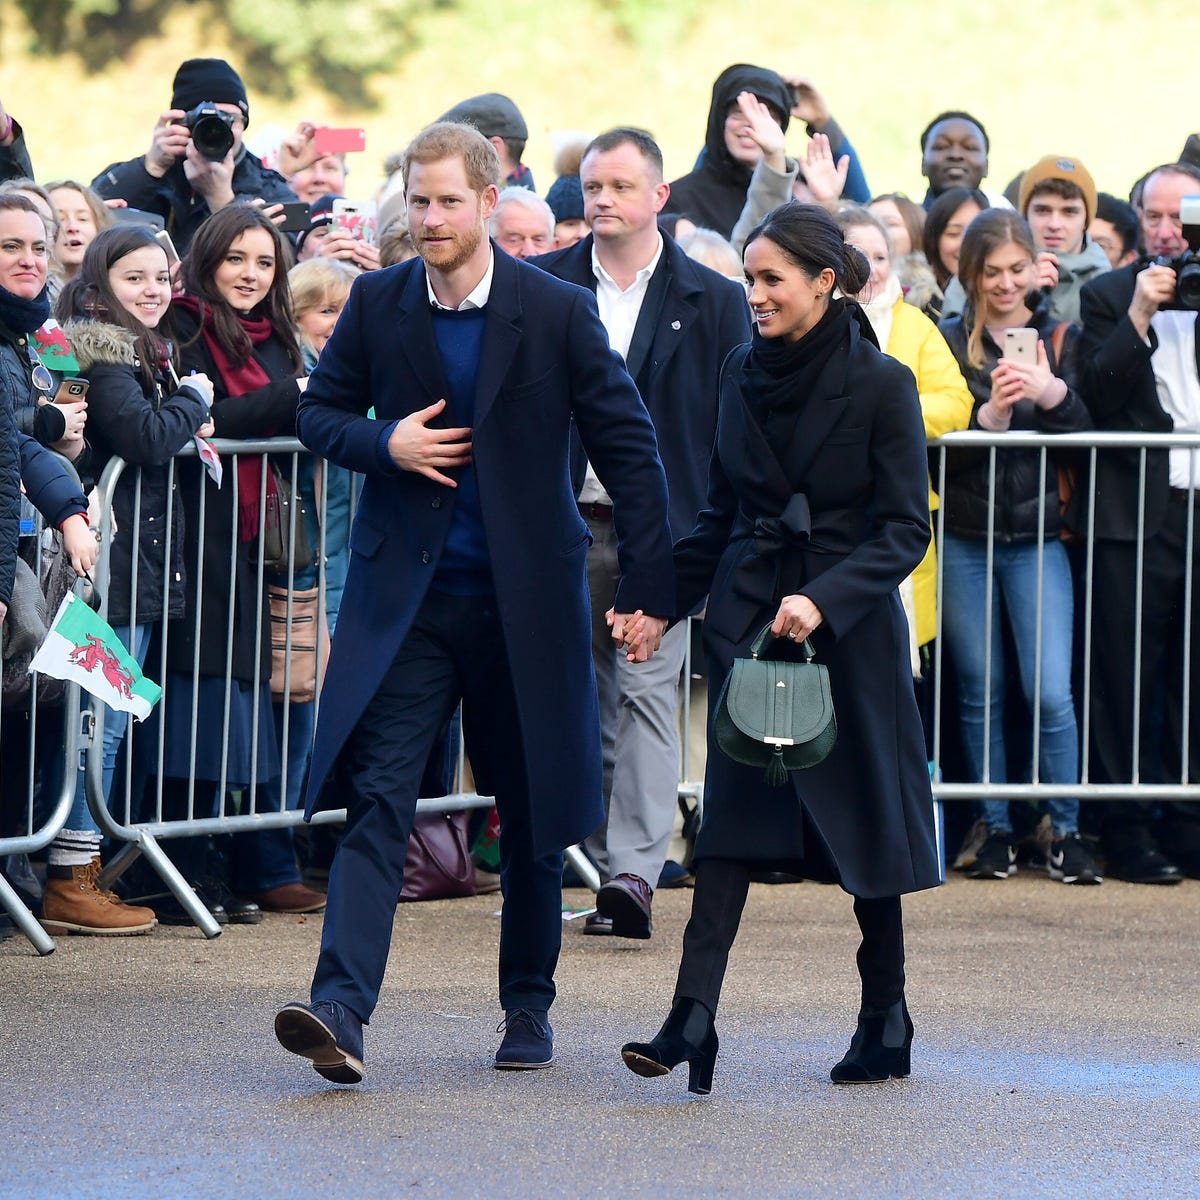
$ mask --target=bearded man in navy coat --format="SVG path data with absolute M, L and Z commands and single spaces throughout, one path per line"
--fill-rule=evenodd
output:
M 611 351 L 591 293 L 499 253 L 484 234 L 498 195 L 500 162 L 489 142 L 468 126 L 440 122 L 421 132 L 405 152 L 404 170 L 410 227 L 419 258 L 358 279 L 298 409 L 298 435 L 314 453 L 366 476 L 350 542 L 352 558 L 322 694 L 306 809 L 348 807 L 347 828 L 331 871 L 322 943 L 309 1004 L 288 1004 L 275 1019 L 278 1040 L 334 1082 L 357 1083 L 363 1076 L 362 1025 L 369 1021 L 382 983 L 422 769 L 438 732 L 462 700 L 464 733 L 480 790 L 495 794 L 501 821 L 500 1001 L 506 1016 L 496 1067 L 523 1070 L 551 1065 L 554 1043 L 548 1017 L 561 938 L 561 849 L 581 840 L 603 820 L 599 720 L 593 671 L 586 562 L 590 533 L 576 506 L 568 465 L 572 425 L 613 499 L 622 577 L 614 607 L 613 636 L 620 643 L 631 618 L 673 616 L 674 589 L 666 485 L 651 421 L 619 357 Z

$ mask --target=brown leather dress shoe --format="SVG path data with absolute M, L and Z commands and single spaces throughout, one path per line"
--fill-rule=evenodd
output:
M 613 931 L 611 919 L 597 912 L 593 912 L 584 919 L 583 934 L 595 936 L 611 936 Z
M 326 905 L 327 899 L 325 895 L 297 881 L 260 892 L 247 894 L 246 898 L 258 904 L 262 911 L 291 914 L 302 914 L 322 911 Z
M 652 929 L 651 914 L 652 890 L 646 881 L 632 873 L 621 873 L 611 879 L 600 888 L 596 898 L 596 906 L 599 913 L 611 919 L 613 936 L 645 940 L 651 937 Z

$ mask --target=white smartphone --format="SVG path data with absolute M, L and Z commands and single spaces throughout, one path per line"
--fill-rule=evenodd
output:
M 374 238 L 374 224 L 373 205 L 345 199 L 337 199 L 333 201 L 332 218 L 332 232 L 339 233 L 365 241 L 372 242 Z
M 1038 332 L 1034 329 L 1025 327 L 1005 329 L 1003 357 L 1010 360 L 1034 365 L 1037 361 Z
M 164 229 L 160 229 L 154 234 L 155 238 L 163 247 L 166 253 L 169 264 L 172 266 L 180 262 L 180 258 L 168 231 Z

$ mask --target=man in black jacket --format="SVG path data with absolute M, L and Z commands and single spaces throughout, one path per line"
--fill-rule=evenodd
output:
M 659 149 L 649 135 L 637 129 L 615 129 L 594 139 L 584 151 L 580 175 L 590 236 L 570 247 L 532 260 L 551 274 L 594 291 L 611 348 L 622 356 L 654 424 L 669 487 L 671 533 L 675 541 L 690 533 L 705 498 L 711 452 L 715 436 L 720 367 L 729 351 L 751 337 L 744 287 L 689 259 L 656 225 L 668 193 Z M 593 620 L 592 647 L 600 699 L 607 824 L 586 842 L 606 881 L 597 898 L 598 913 L 585 924 L 585 932 L 649 938 L 652 894 L 666 857 L 676 805 L 679 755 L 676 704 L 687 633 L 686 622 L 669 631 L 651 663 L 631 665 L 613 642 L 605 623 L 619 578 L 611 501 L 581 453 L 574 458 L 576 496 L 593 538 L 588 564 Z
M 1194 603 L 1200 592 L 1200 523 L 1200 464 L 1194 452 L 1182 448 L 1146 452 L 1143 499 L 1139 449 L 1101 451 L 1097 460 L 1091 664 L 1091 781 L 1127 784 L 1137 776 L 1148 782 L 1181 782 L 1181 748 L 1188 746 L 1188 779 L 1200 779 L 1200 690 L 1194 686 L 1200 653 L 1200 618 Z M 1200 362 L 1197 358 L 1196 312 L 1182 307 L 1176 297 L 1177 272 L 1165 264 L 1136 262 L 1096 278 L 1081 293 L 1085 397 L 1098 431 L 1200 433 Z M 1133 882 L 1174 883 L 1186 873 L 1200 878 L 1200 802 L 1164 803 L 1162 828 L 1155 828 L 1149 803 L 1118 801 L 1106 805 L 1105 840 L 1110 874 Z M 1200 172 L 1186 164 L 1167 164 L 1149 173 L 1143 189 L 1140 212 L 1144 242 L 1151 259 L 1175 260 L 1189 247 L 1181 217 L 1183 197 L 1200 193 Z M 1185 677 L 1189 538 L 1192 594 L 1190 668 Z M 1191 700 L 1189 728 L 1183 728 L 1184 698 Z M 1135 638 L 1140 631 L 1140 672 Z M 1170 858 L 1159 846 L 1170 845 Z
M 236 201 L 261 199 L 271 204 L 297 200 L 282 176 L 266 167 L 242 142 L 249 115 L 245 85 L 230 64 L 220 59 L 190 59 L 181 64 L 175 76 L 170 109 L 159 116 L 147 154 L 129 161 L 110 165 L 91 184 L 104 199 L 121 198 L 131 207 L 162 215 L 179 253 L 185 253 L 197 229 L 210 214 Z M 208 158 L 198 149 L 185 118 L 199 105 L 210 105 L 227 118 L 232 144 L 222 158 Z

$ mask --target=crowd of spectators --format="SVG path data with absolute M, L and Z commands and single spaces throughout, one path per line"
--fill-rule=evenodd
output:
M 270 615 L 255 576 L 259 493 L 276 494 L 257 457 L 237 460 L 240 503 L 209 487 L 199 458 L 167 464 L 192 437 L 246 438 L 293 433 L 295 406 L 357 276 L 414 257 L 397 154 L 379 179 L 361 177 L 345 150 L 329 153 L 313 120 L 248 141 L 252 107 L 238 72 L 222 59 L 183 62 L 143 154 L 99 169 L 81 162 L 70 179 L 39 181 L 19 117 L 0 104 L 0 616 L 10 642 L 18 560 L 31 560 L 32 501 L 81 575 L 95 559 L 85 497 L 116 454 L 137 467 L 139 506 L 128 489 L 115 499 L 112 623 L 138 659 L 155 663 L 156 636 L 170 623 L 164 760 L 134 764 L 122 750 L 125 725 L 111 713 L 105 740 L 105 791 L 123 766 L 135 818 L 149 795 L 165 817 L 228 812 L 253 785 L 261 808 L 299 805 L 313 705 L 270 699 Z M 919 199 L 868 185 L 865 163 L 811 79 L 738 63 L 717 76 L 707 117 L 697 112 L 695 168 L 667 185 L 651 140 L 631 157 L 651 171 L 649 191 L 609 206 L 629 138 L 562 137 L 544 199 L 522 161 L 529 133 L 517 104 L 497 92 L 469 97 L 436 119 L 471 123 L 497 148 L 505 181 L 490 228 L 498 249 L 597 290 L 611 342 L 628 360 L 639 356 L 637 327 L 618 340 L 608 313 L 628 288 L 647 289 L 659 263 L 685 254 L 705 271 L 741 281 L 741 243 L 767 212 L 794 199 L 826 206 L 873 266 L 859 295 L 880 346 L 914 371 L 930 439 L 955 431 L 1200 433 L 1200 384 L 1195 335 L 1200 238 L 1200 155 L 1192 134 L 1178 159 L 1102 190 L 1068 145 L 1041 134 L 1025 148 L 1030 165 L 1002 191 L 986 188 L 990 142 L 982 120 L 962 110 L 938 113 L 914 141 L 928 189 Z M 912 664 L 931 748 L 935 632 L 943 630 L 943 769 L 966 782 L 1037 780 L 1062 787 L 1041 814 L 996 792 L 963 827 L 955 863 L 974 879 L 1007 879 L 1021 856 L 1063 883 L 1169 883 L 1200 875 L 1200 803 L 1125 800 L 1079 805 L 1081 762 L 1091 783 L 1186 783 L 1200 768 L 1200 724 L 1192 716 L 1200 622 L 1187 610 L 1195 573 L 1195 456 L 1186 450 L 1103 450 L 1090 473 L 1087 455 L 970 447 L 948 451 L 943 489 L 931 454 L 930 511 L 945 510 L 940 621 L 934 547 L 902 592 L 911 627 Z M 220 920 L 257 921 L 263 911 L 316 912 L 324 897 L 301 872 L 291 831 L 239 835 L 225 847 L 197 837 L 172 853 Z M 48 854 L 44 918 L 51 929 L 98 933 L 145 933 L 158 921 L 187 919 L 168 896 L 133 904 L 97 887 L 102 841 L 82 790 Z M 23 821 L 28 778 L 41 805 L 62 785 L 53 721 L 30 733 L 30 714 L 5 698 L 0 836 Z M 298 483 L 309 542 L 321 546 L 331 629 L 345 573 L 353 484 L 343 470 L 310 464 Z M 664 427 L 650 402 L 657 359 L 636 378 L 664 444 L 711 446 L 715 409 L 686 428 Z M 665 843 L 638 866 L 647 937 L 652 888 L 687 877 L 686 865 L 664 861 Z M 61 380 L 88 376 L 91 394 L 72 403 L 54 395 Z M 605 517 L 605 496 L 579 493 L 595 530 Z M 679 351 L 693 367 L 714 347 L 706 334 Z M 153 555 L 170 511 L 173 561 Z M 128 596 L 132 533 L 141 569 L 135 602 Z M 313 587 L 316 565 L 281 583 Z M 657 687 L 675 701 L 679 668 Z M 1083 623 L 1085 588 L 1091 597 L 1090 644 Z M 652 804 L 674 813 L 674 788 Z

